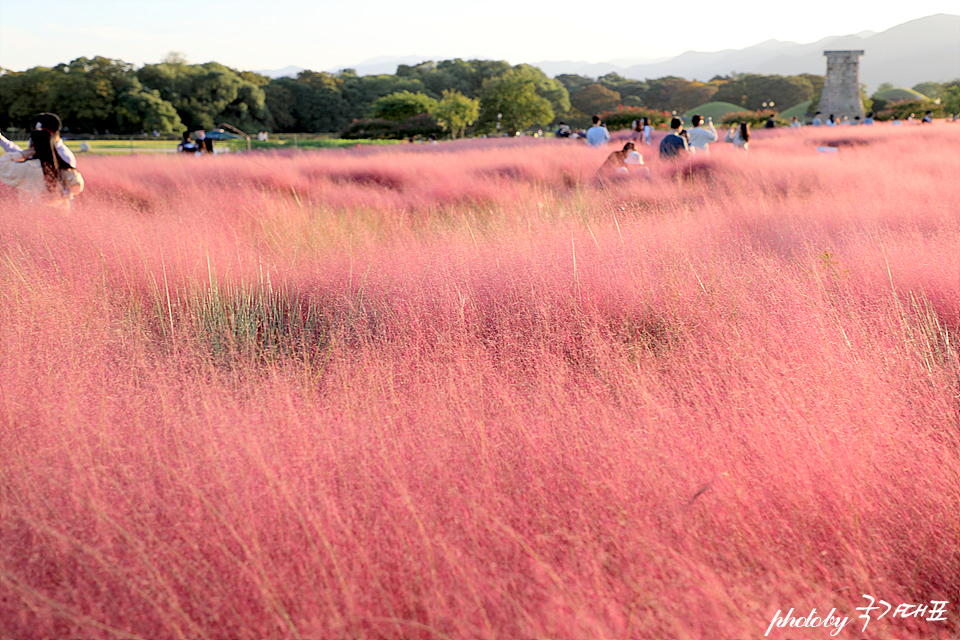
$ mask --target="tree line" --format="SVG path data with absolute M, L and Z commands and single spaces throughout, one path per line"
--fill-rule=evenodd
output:
M 131 134 L 156 131 L 166 135 L 201 126 L 210 129 L 225 121 L 246 131 L 342 133 L 367 127 L 392 132 L 437 130 L 463 135 L 469 125 L 475 133 L 511 133 L 533 127 L 550 127 L 563 120 L 575 126 L 586 126 L 592 114 L 629 107 L 681 113 L 709 101 L 725 101 L 749 110 L 759 110 L 763 102 L 773 102 L 784 108 L 818 97 L 824 78 L 816 75 L 780 76 L 733 74 L 699 82 L 672 76 L 649 80 L 626 79 L 613 72 L 596 79 L 571 73 L 549 78 L 537 67 L 500 61 L 458 59 L 399 66 L 395 74 L 359 76 L 350 68 L 336 73 L 305 70 L 297 76 L 272 79 L 253 72 L 235 70 L 218 63 L 190 64 L 179 54 L 169 54 L 162 62 L 135 68 L 131 63 L 102 57 L 82 58 L 50 68 L 36 67 L 20 73 L 0 69 L 0 128 L 29 128 L 36 112 L 58 112 L 68 133 Z

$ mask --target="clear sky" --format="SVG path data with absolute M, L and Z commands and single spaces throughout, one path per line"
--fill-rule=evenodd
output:
M 240 70 L 271 70 L 293 65 L 319 71 L 349 67 L 377 57 L 414 55 L 436 60 L 455 58 L 504 59 L 512 63 L 568 60 L 594 62 L 625 60 L 639 62 L 675 55 L 688 50 L 707 51 L 742 48 L 770 39 L 809 43 L 828 36 L 883 30 L 912 19 L 940 13 L 957 14 L 957 0 L 933 0 L 898 4 L 894 12 L 875 4 L 846 2 L 814 7 L 803 3 L 787 4 L 746 0 L 732 4 L 714 1 L 681 0 L 677 2 L 624 4 L 614 13 L 606 3 L 521 0 L 487 0 L 483 2 L 439 0 L 0 0 L 0 67 L 16 71 L 99 55 L 139 65 L 158 62 L 170 51 L 182 52 L 190 63 L 216 61 Z M 737 10 L 717 12 L 726 4 Z

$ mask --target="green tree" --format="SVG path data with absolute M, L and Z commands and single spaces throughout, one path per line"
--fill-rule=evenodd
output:
M 400 122 L 417 115 L 433 113 L 437 109 L 438 101 L 423 93 L 415 93 L 408 91 L 399 91 L 380 97 L 373 101 L 370 110 L 370 117 Z
M 54 83 L 54 75 L 48 67 L 35 67 L 23 72 L 11 72 L 5 69 L 0 76 L 0 125 L 4 129 L 11 126 L 30 130 L 34 124 L 33 119 L 38 112 L 50 111 L 50 102 L 51 90 Z
M 243 79 L 237 90 L 237 97 L 225 107 L 217 118 L 218 122 L 225 121 L 243 130 L 251 131 L 260 129 L 264 127 L 273 128 L 273 119 L 266 104 L 266 95 L 263 87 Z
M 439 99 L 444 89 L 451 89 L 461 92 L 470 99 L 478 96 L 484 81 L 508 70 L 511 66 L 504 61 L 452 59 L 436 63 L 429 61 L 416 65 L 398 65 L 397 76 L 422 82 L 425 93 Z
M 303 71 L 295 78 L 277 78 L 265 87 L 266 103 L 278 130 L 285 132 L 339 132 L 349 125 L 351 119 L 342 91 L 343 81 L 332 74 Z
M 932 99 L 943 98 L 945 95 L 945 87 L 943 84 L 934 82 L 925 82 L 915 85 L 912 89 Z
M 156 131 L 163 134 L 171 134 L 178 133 L 183 130 L 183 124 L 174 107 L 168 102 L 162 99 L 158 91 L 143 88 L 136 76 L 130 76 L 126 89 L 117 97 L 116 112 L 117 131 L 123 133 L 133 133 L 139 131 Z
M 625 101 L 630 97 L 636 98 L 635 102 L 642 104 L 642 97 L 649 88 L 649 85 L 645 82 L 624 78 L 616 73 L 609 73 L 597 79 L 597 83 L 612 91 L 615 91 L 621 95 L 621 101 Z
M 538 94 L 537 89 L 539 78 L 528 65 L 520 65 L 484 82 L 480 97 L 481 111 L 479 122 L 480 128 L 486 131 L 493 131 L 498 120 L 498 113 L 501 117 L 502 131 L 512 134 L 536 124 L 547 125 L 554 119 L 554 111 L 549 100 Z
M 814 98 L 822 86 L 822 79 L 816 87 L 813 79 L 818 77 L 807 74 L 802 76 L 771 76 L 752 74 L 743 74 L 720 85 L 712 100 L 728 102 L 745 107 L 750 110 L 759 110 L 763 108 L 763 103 L 773 102 L 777 109 L 785 109 Z
M 424 86 L 422 81 L 418 78 L 402 77 L 395 75 L 377 75 L 359 76 L 352 70 L 346 69 L 336 75 L 337 80 L 341 83 L 341 93 L 344 110 L 343 114 L 348 122 L 354 119 L 362 118 L 370 112 L 373 102 L 382 96 L 401 91 L 408 91 L 414 93 L 423 92 Z
M 956 114 L 960 113 L 960 78 L 944 84 L 944 96 L 942 99 L 942 103 L 945 113 L 952 114 Z
M 265 93 L 260 86 L 241 77 L 240 73 L 216 62 L 211 62 L 200 65 L 187 65 L 179 58 L 168 56 L 165 62 L 141 67 L 136 74 L 143 86 L 159 92 L 161 98 L 172 104 L 183 122 L 191 127 L 200 126 L 210 129 L 225 119 L 242 128 L 258 128 L 266 125 L 270 118 L 265 99 Z
M 434 117 L 438 123 L 450 132 L 452 138 L 463 137 L 466 127 L 478 119 L 480 111 L 480 100 L 468 98 L 458 91 L 447 89 L 442 92 L 443 97 L 433 112 Z
M 59 64 L 51 70 L 53 77 L 47 102 L 48 110 L 57 113 L 69 131 L 89 131 L 109 129 L 118 133 L 118 123 L 116 117 L 116 107 L 118 95 L 127 89 L 129 84 L 128 77 L 133 69 L 131 64 L 98 56 L 91 59 L 80 57 L 67 64 Z
M 291 89 L 284 85 L 288 83 L 295 83 L 296 81 L 290 78 L 280 78 L 263 87 L 265 95 L 265 102 L 272 118 L 273 130 L 283 132 L 304 131 L 305 129 L 298 127 L 297 109 L 298 105 L 297 97 Z
M 683 78 L 672 76 L 668 76 L 648 81 L 648 87 L 641 97 L 645 106 L 659 111 L 684 110 L 697 106 L 700 102 L 687 106 L 690 99 L 687 95 L 691 82 Z
M 589 77 L 575 74 L 562 74 L 555 77 L 560 84 L 566 88 L 571 99 L 575 93 L 592 84 L 594 84 L 594 80 Z
M 567 113 L 571 108 L 569 93 L 563 85 L 555 79 L 551 79 L 539 68 L 528 65 L 517 65 L 518 68 L 530 73 L 535 79 L 535 88 L 538 95 L 548 100 L 552 109 L 555 114 L 560 114 Z
M 132 65 L 118 60 L 96 57 L 92 59 L 80 58 L 51 69 L 38 67 L 19 74 L 7 73 L 0 74 L 0 119 L 3 125 L 30 128 L 35 114 L 44 111 L 56 112 L 63 122 L 65 132 L 92 132 L 137 133 L 145 130 L 166 132 L 174 132 L 182 126 L 174 108 L 156 92 L 143 87 L 132 71 Z
M 570 101 L 573 107 L 577 109 L 583 114 L 587 116 L 591 116 L 604 111 L 614 110 L 621 101 L 621 96 L 617 91 L 612 91 L 597 83 L 593 83 L 582 88 L 574 94 L 570 96 Z

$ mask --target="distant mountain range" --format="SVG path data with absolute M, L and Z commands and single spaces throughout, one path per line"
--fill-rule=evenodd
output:
M 895 86 L 910 87 L 925 81 L 940 82 L 960 78 L 960 15 L 938 14 L 898 25 L 880 33 L 866 32 L 842 36 L 831 36 L 809 44 L 769 40 L 744 49 L 713 52 L 689 51 L 672 58 L 629 65 L 622 61 L 595 63 L 568 61 L 552 61 L 530 62 L 552 77 L 562 74 L 575 74 L 596 77 L 615 72 L 626 78 L 647 79 L 673 75 L 692 80 L 707 81 L 717 75 L 727 75 L 733 72 L 775 75 L 794 75 L 804 73 L 823 75 L 827 66 L 823 50 L 861 49 L 865 52 L 861 59 L 860 78 L 872 93 L 882 82 L 890 82 Z M 367 60 L 353 67 L 359 75 L 394 74 L 399 64 L 414 65 L 429 59 L 423 56 L 410 55 L 406 56 L 384 56 Z M 294 76 L 304 69 L 292 66 L 279 70 L 258 72 L 269 77 Z

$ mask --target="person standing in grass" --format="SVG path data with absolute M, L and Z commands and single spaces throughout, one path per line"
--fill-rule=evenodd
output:
M 699 151 L 705 153 L 709 153 L 709 144 L 718 140 L 718 135 L 712 123 L 712 118 L 707 118 L 707 128 L 701 126 L 705 119 L 699 114 L 695 114 L 691 120 L 693 127 L 689 132 L 689 141 L 690 147 L 693 152 Z
M 198 154 L 205 154 L 214 155 L 214 144 L 213 139 L 206 137 L 205 128 L 202 126 L 198 126 L 194 132 L 194 138 L 196 142 Z
M 69 209 L 71 199 L 83 190 L 84 184 L 81 174 L 72 166 L 63 162 L 56 150 L 56 142 L 60 135 L 41 129 L 31 132 L 31 146 L 26 150 L 9 152 L 0 158 L 0 182 L 17 189 L 22 203 L 43 203 L 61 209 Z
M 651 137 L 653 128 L 650 124 L 648 117 L 642 117 L 632 122 L 631 129 L 631 139 L 637 144 L 651 145 Z
M 588 145 L 592 147 L 601 147 L 606 145 L 610 139 L 609 131 L 601 123 L 599 116 L 595 115 L 592 117 L 593 125 L 586 133 L 586 140 Z
M 747 150 L 750 137 L 749 127 L 749 123 L 745 122 L 732 125 L 725 136 L 725 142 L 734 144 L 734 148 L 745 151 Z
M 682 135 L 683 131 L 682 120 L 677 117 L 673 117 L 670 124 L 671 132 L 661 140 L 659 148 L 660 157 L 663 159 L 675 158 L 688 152 L 689 148 L 686 138 Z

